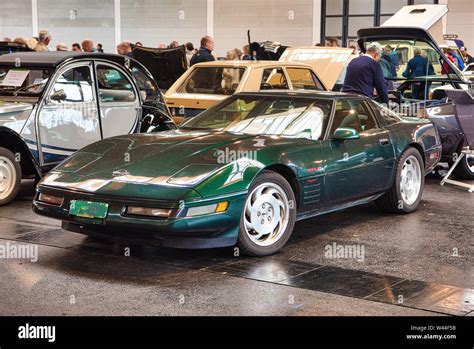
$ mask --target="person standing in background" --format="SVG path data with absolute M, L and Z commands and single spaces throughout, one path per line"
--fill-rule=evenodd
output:
M 248 60 L 255 61 L 257 60 L 256 56 L 256 52 L 255 51 L 251 53 L 250 50 L 250 45 L 246 45 L 243 47 L 243 51 L 242 60 Z
M 190 66 L 191 66 L 198 63 L 206 62 L 215 61 L 216 59 L 213 53 L 215 46 L 214 39 L 210 36 L 206 36 L 201 39 L 201 46 L 197 53 L 193 56 L 190 62 Z
M 399 64 L 399 60 L 398 53 L 389 45 L 388 45 L 384 47 L 382 59 L 384 59 L 389 62 L 391 69 L 390 68 L 392 76 L 392 77 L 396 77 L 398 72 Z
M 169 44 L 168 48 L 174 48 L 179 47 L 179 42 L 175 40 L 173 41 Z
M 59 43 L 58 45 L 57 43 L 56 50 L 57 51 L 68 51 L 68 47 L 66 43 Z
M 339 39 L 335 37 L 327 37 L 326 40 L 326 47 L 340 47 L 339 43 Z
M 94 44 L 92 40 L 91 39 L 87 39 L 83 41 L 81 45 L 82 45 L 82 48 L 83 52 L 92 53 L 96 51 L 94 47 Z
M 186 58 L 188 65 L 188 67 L 190 67 L 192 58 L 195 53 L 195 51 L 193 43 L 189 42 L 185 44 L 185 48 Z
M 100 43 L 97 44 L 97 49 L 96 51 L 100 53 L 104 53 L 103 47 L 104 46 Z
M 420 48 L 416 47 L 414 50 L 414 57 L 408 61 L 406 69 L 402 74 L 405 78 L 409 79 L 413 79 L 419 77 L 427 76 L 429 69 L 428 60 L 422 56 L 422 52 Z M 420 99 L 424 99 L 425 84 L 421 82 L 416 82 L 411 85 L 412 94 L 412 98 Z
M 44 29 L 40 31 L 38 37 L 38 43 L 36 46 L 35 51 L 40 52 L 44 52 L 49 51 L 49 50 L 48 46 L 51 41 L 51 35 L 49 31 L 50 30 Z
M 73 43 L 72 46 L 72 51 L 77 52 L 82 52 L 82 51 L 81 47 L 79 43 Z
M 133 55 L 130 43 L 126 41 L 125 42 L 121 42 L 121 43 L 117 45 L 117 54 L 133 58 Z

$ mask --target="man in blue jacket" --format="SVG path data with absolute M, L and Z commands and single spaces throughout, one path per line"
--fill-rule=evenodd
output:
M 382 69 L 379 63 L 381 56 L 382 49 L 380 45 L 376 43 L 368 45 L 365 54 L 352 60 L 347 67 L 347 72 L 342 91 L 360 94 L 368 97 L 373 98 L 375 89 L 382 102 L 388 105 L 389 101 L 387 89 Z
M 423 57 L 421 48 L 414 48 L 414 57 L 408 61 L 406 69 L 402 74 L 405 78 L 409 79 L 413 79 L 419 77 L 426 76 L 430 75 L 429 63 L 427 58 Z M 419 82 L 415 83 L 412 83 L 411 87 L 412 93 L 412 98 L 417 99 L 425 99 L 425 88 L 426 84 L 423 82 Z
M 201 39 L 201 46 L 197 53 L 191 58 L 190 62 L 190 66 L 193 66 L 195 64 L 205 62 L 215 61 L 215 58 L 212 53 L 215 47 L 214 40 L 211 36 L 206 36 Z

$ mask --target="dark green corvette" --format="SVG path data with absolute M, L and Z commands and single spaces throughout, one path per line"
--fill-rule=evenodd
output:
M 158 133 L 120 136 L 100 141 L 77 152 L 46 176 L 38 185 L 33 207 L 37 214 L 62 220 L 64 229 L 106 238 L 183 248 L 211 248 L 237 245 L 246 254 L 259 256 L 273 254 L 283 247 L 291 235 L 295 221 L 371 201 L 386 210 L 397 213 L 410 213 L 416 209 L 421 199 L 425 174 L 432 170 L 441 157 L 439 136 L 432 123 L 423 119 L 402 119 L 392 112 L 363 97 L 348 94 L 291 92 L 262 92 L 237 94 L 185 123 L 177 130 Z

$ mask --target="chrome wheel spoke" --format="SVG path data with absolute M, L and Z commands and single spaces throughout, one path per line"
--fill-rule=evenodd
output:
M 413 156 L 411 156 L 406 159 L 401 172 L 400 177 L 400 190 L 402 199 L 406 205 L 413 205 L 418 198 L 421 190 L 422 175 L 421 170 L 421 166 L 417 158 Z
M 289 216 L 289 201 L 287 195 L 281 187 L 274 183 L 264 183 L 255 188 L 249 195 L 245 205 L 244 214 L 244 228 L 247 235 L 254 243 L 260 246 L 270 246 L 280 239 L 283 235 L 288 224 Z

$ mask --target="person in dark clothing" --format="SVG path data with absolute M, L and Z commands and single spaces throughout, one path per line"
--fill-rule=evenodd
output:
M 422 52 L 420 48 L 415 48 L 414 51 L 415 56 L 408 61 L 406 69 L 402 74 L 405 78 L 409 79 L 413 79 L 418 77 L 425 76 L 429 75 L 429 64 L 428 59 L 422 56 Z M 412 94 L 412 98 L 419 99 L 424 99 L 425 83 L 420 82 L 418 83 L 413 83 L 411 86 Z
M 388 45 L 384 47 L 382 59 L 386 60 L 390 65 L 391 76 L 394 77 L 398 76 L 397 75 L 397 71 L 399 66 L 399 58 L 397 52 L 393 50 L 393 48 L 389 45 Z
M 386 82 L 387 89 L 392 90 L 394 85 L 392 80 L 390 79 L 395 77 L 393 74 L 391 62 L 389 57 L 385 55 L 383 55 L 379 62 Z
M 256 52 L 250 52 L 250 45 L 245 45 L 243 48 L 243 53 L 242 60 L 256 61 L 257 60 L 256 56 Z
M 193 66 L 195 64 L 205 62 L 215 61 L 215 58 L 212 53 L 214 51 L 215 43 L 214 45 L 214 40 L 211 36 L 206 36 L 201 39 L 201 46 L 197 53 L 192 57 L 190 62 L 190 66 Z
M 378 95 L 383 103 L 388 104 L 389 102 L 387 88 L 382 69 L 379 63 L 381 56 L 382 47 L 378 44 L 369 44 L 365 54 L 352 60 L 347 67 L 347 71 L 342 90 L 344 92 L 350 92 L 364 95 L 373 99 L 374 89 L 377 91 Z
M 461 53 L 466 64 L 467 65 L 474 63 L 474 59 L 468 52 L 468 51 L 467 47 L 463 47 L 461 51 Z
M 133 54 L 132 49 L 130 43 L 126 41 L 127 42 L 123 42 L 117 45 L 117 54 L 133 58 Z

